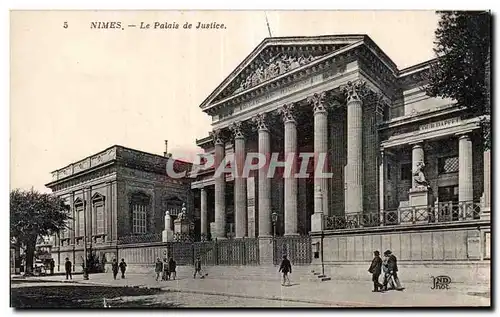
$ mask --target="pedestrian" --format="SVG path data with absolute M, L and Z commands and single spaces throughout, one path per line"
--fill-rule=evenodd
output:
M 382 290 L 383 285 L 379 283 L 379 277 L 381 273 L 382 269 L 382 260 L 380 257 L 380 252 L 377 250 L 372 253 L 374 253 L 374 257 L 370 266 L 368 270 L 372 275 L 373 286 L 374 286 L 373 292 L 383 291 Z
M 55 265 L 54 259 L 51 258 L 49 262 L 50 274 L 51 275 L 55 274 L 54 273 L 54 269 Z
M 176 261 L 172 258 L 174 257 L 170 257 L 169 262 L 169 274 L 175 281 L 176 277 Z
M 169 278 L 169 268 L 168 263 L 166 258 L 163 259 L 162 267 L 163 271 L 162 276 L 162 280 L 167 281 Z
M 119 267 L 118 263 L 116 259 L 113 259 L 112 264 L 112 269 L 113 277 L 116 281 L 116 279 L 118 273 Z
M 157 258 L 155 265 L 156 281 L 160 278 L 163 270 L 163 264 L 160 259 L 161 258 Z
M 382 271 L 384 275 L 382 292 L 383 291 L 387 291 L 389 289 L 394 289 L 394 285 L 393 281 L 392 276 L 389 272 L 388 265 L 388 261 L 389 257 L 388 254 L 384 253 L 384 258 L 382 264 Z
M 196 275 L 199 274 L 202 279 L 203 277 L 201 271 L 201 261 L 199 256 L 197 256 L 197 257 L 194 264 L 195 271 L 194 272 L 193 278 L 196 278 Z
M 387 264 L 389 273 L 392 277 L 394 281 L 396 288 L 396 290 L 401 291 L 404 289 L 401 285 L 397 274 L 398 270 L 397 261 L 396 255 L 395 257 L 390 250 L 388 250 L 384 252 L 384 256 L 385 255 L 387 254 L 388 258 Z
M 121 273 L 121 278 L 124 279 L 125 277 L 125 273 L 127 265 L 124 260 L 123 258 L 122 258 L 120 263 L 119 266 Z
M 72 263 L 67 256 L 65 259 L 65 266 L 66 280 L 68 280 L 68 276 L 71 280 L 72 278 Z
M 282 286 L 285 286 L 286 281 L 288 281 L 288 285 L 290 286 L 290 280 L 288 276 L 288 273 L 292 274 L 292 269 L 290 261 L 288 260 L 286 255 L 283 255 L 283 259 L 280 265 L 279 272 L 282 272 L 283 274 L 283 281 Z

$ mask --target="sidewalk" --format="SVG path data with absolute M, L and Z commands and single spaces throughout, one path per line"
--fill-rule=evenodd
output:
M 450 290 L 430 290 L 431 285 L 425 285 L 421 283 L 410 283 L 404 284 L 405 290 L 401 292 L 393 291 L 382 293 L 375 293 L 371 292 L 372 283 L 360 281 L 340 281 L 312 282 L 295 278 L 291 274 L 292 286 L 283 287 L 280 283 L 280 276 L 277 274 L 275 279 L 266 281 L 246 279 L 232 279 L 210 274 L 204 279 L 193 279 L 191 272 L 178 272 L 178 279 L 174 281 L 155 281 L 154 274 L 129 274 L 126 279 L 113 280 L 111 274 L 92 274 L 89 280 L 84 281 L 82 276 L 75 276 L 73 282 L 88 284 L 94 284 L 112 286 L 121 286 L 159 288 L 166 291 L 212 295 L 219 295 L 271 300 L 284 300 L 307 303 L 315 303 L 336 306 L 361 307 L 372 307 L 447 306 L 491 306 L 490 298 L 481 294 L 489 293 L 487 286 L 481 285 L 470 287 L 463 285 L 451 285 Z M 58 276 L 48 276 L 29 279 L 65 281 L 64 277 Z M 473 296 L 472 292 L 478 294 Z

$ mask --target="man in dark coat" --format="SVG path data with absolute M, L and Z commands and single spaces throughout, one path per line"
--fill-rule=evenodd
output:
M 282 272 L 283 274 L 283 284 L 281 285 L 285 286 L 286 281 L 288 281 L 288 285 L 290 285 L 290 280 L 288 276 L 288 273 L 292 273 L 292 269 L 290 261 L 288 260 L 286 255 L 283 255 L 283 259 L 280 265 L 279 272 Z
M 68 278 L 72 279 L 72 262 L 68 259 L 70 258 L 65 258 L 65 265 L 66 281 Z
M 158 281 L 161 276 L 163 269 L 163 264 L 160 258 L 157 258 L 155 265 L 156 282 L 157 281 Z
M 399 291 L 403 290 L 397 274 L 398 270 L 397 261 L 396 255 L 395 257 L 390 250 L 388 250 L 384 252 L 384 256 L 388 256 L 388 269 L 389 273 L 392 277 L 396 286 L 396 290 L 400 290 Z
M 198 256 L 195 261 L 194 265 L 195 271 L 193 277 L 194 278 L 196 278 L 196 275 L 199 274 L 202 279 L 203 277 L 203 276 L 201 272 L 201 261 L 199 256 Z
M 175 280 L 176 276 L 176 261 L 171 257 L 170 257 L 168 265 L 169 267 L 169 272 L 172 278 Z
M 373 292 L 377 292 L 382 289 L 383 285 L 379 283 L 379 277 L 381 273 L 382 267 L 382 258 L 381 260 L 379 251 L 374 251 L 374 258 L 368 270 L 372 275 L 372 279 L 374 287 Z
M 122 257 L 120 264 L 119 265 L 121 273 L 121 278 L 125 278 L 125 273 L 127 265 Z
M 113 277 L 116 281 L 116 279 L 118 273 L 119 267 L 118 263 L 116 259 L 113 259 L 112 264 L 112 269 Z

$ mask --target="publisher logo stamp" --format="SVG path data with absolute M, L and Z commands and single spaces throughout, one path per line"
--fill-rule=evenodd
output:
M 449 289 L 449 285 L 451 282 L 452 281 L 450 277 L 445 275 L 441 275 L 436 277 L 432 276 L 431 277 L 432 281 L 432 285 L 431 289 L 434 290 L 447 290 Z

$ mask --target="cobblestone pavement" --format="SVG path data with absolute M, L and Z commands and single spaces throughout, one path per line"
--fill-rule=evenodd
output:
M 170 292 L 177 292 L 185 296 L 192 293 L 195 297 L 203 295 L 253 299 L 259 302 L 272 300 L 293 301 L 299 306 L 312 305 L 327 305 L 357 307 L 380 307 L 437 306 L 490 306 L 490 290 L 488 285 L 473 285 L 454 284 L 447 290 L 430 290 L 431 285 L 423 283 L 403 283 L 406 289 L 402 292 L 392 291 L 381 293 L 371 293 L 371 283 L 366 281 L 340 281 L 312 282 L 291 276 L 292 286 L 284 287 L 280 284 L 279 275 L 266 281 L 260 280 L 231 279 L 230 277 L 213 276 L 209 275 L 204 279 L 194 279 L 189 272 L 178 272 L 178 279 L 174 281 L 155 281 L 153 274 L 128 274 L 126 279 L 113 280 L 109 274 L 92 274 L 89 281 L 83 281 L 82 276 L 76 276 L 74 281 L 104 285 L 145 287 L 166 290 Z M 60 280 L 64 277 L 55 276 L 41 278 L 48 280 L 52 279 Z

